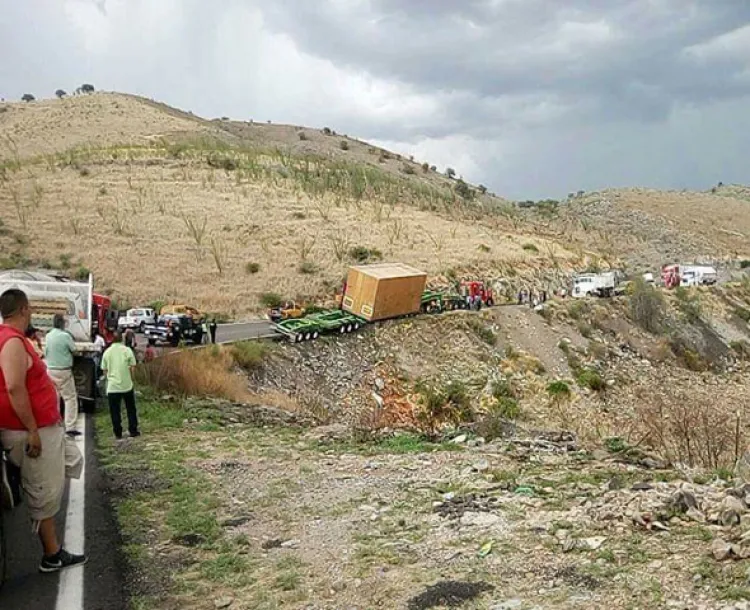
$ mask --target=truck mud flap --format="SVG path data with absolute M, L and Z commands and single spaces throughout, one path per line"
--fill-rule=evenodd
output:
M 97 395 L 96 386 L 96 375 L 95 364 L 92 359 L 82 358 L 76 358 L 74 364 L 73 372 L 80 405 L 84 412 L 89 412 L 93 411 L 96 404 Z

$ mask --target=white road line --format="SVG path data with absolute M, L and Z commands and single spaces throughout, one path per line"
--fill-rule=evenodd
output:
M 80 479 L 70 479 L 64 538 L 64 546 L 68 552 L 77 554 L 85 552 L 85 524 L 86 450 L 86 415 L 80 414 L 78 420 L 78 429 L 82 434 L 75 440 L 84 457 L 84 465 Z M 66 569 L 60 572 L 56 610 L 84 610 L 84 566 Z

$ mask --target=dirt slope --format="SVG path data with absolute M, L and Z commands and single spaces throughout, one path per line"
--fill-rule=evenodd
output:
M 573 269 L 573 252 L 531 232 L 515 229 L 508 220 L 488 211 L 504 204 L 501 200 L 475 192 L 470 201 L 454 192 L 455 181 L 367 144 L 319 131 L 290 126 L 204 120 L 135 96 L 104 93 L 61 100 L 2 105 L 0 132 L 5 143 L 0 186 L 0 216 L 6 248 L 0 258 L 2 266 L 64 267 L 72 273 L 92 269 L 101 287 L 132 303 L 176 300 L 235 315 L 261 309 L 260 295 L 271 291 L 287 298 L 308 299 L 333 295 L 348 265 L 355 261 L 396 260 L 415 265 L 434 275 L 448 272 L 506 279 L 547 268 L 552 255 L 559 269 Z

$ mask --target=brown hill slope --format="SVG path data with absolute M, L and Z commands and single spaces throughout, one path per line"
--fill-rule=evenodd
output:
M 0 132 L 6 145 L 0 176 L 0 219 L 4 220 L 2 266 L 35 265 L 93 269 L 101 284 L 130 301 L 185 300 L 215 311 L 242 312 L 260 308 L 259 296 L 268 291 L 299 298 L 333 294 L 348 264 L 355 260 L 400 260 L 422 268 L 434 275 L 447 272 L 509 278 L 548 269 L 564 271 L 579 263 L 574 252 L 534 233 L 534 228 L 514 227 L 505 201 L 475 192 L 456 194 L 456 182 L 414 163 L 358 141 L 307 129 L 301 138 L 297 127 L 204 120 L 131 95 L 99 94 L 60 100 L 2 106 Z

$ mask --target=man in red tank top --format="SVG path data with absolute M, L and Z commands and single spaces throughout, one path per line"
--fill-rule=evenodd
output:
M 44 554 L 39 568 L 40 572 L 55 572 L 74 565 L 83 564 L 86 560 L 85 555 L 73 555 L 64 550 L 58 540 L 54 518 L 60 510 L 65 484 L 66 449 L 64 431 L 59 412 L 57 391 L 41 360 L 24 335 L 31 322 L 31 308 L 27 297 L 23 291 L 11 288 L 0 295 L 0 316 L 3 322 L 0 326 L 0 438 L 3 448 L 9 452 L 9 458 L 21 471 L 22 486 L 34 527 L 42 542 Z

